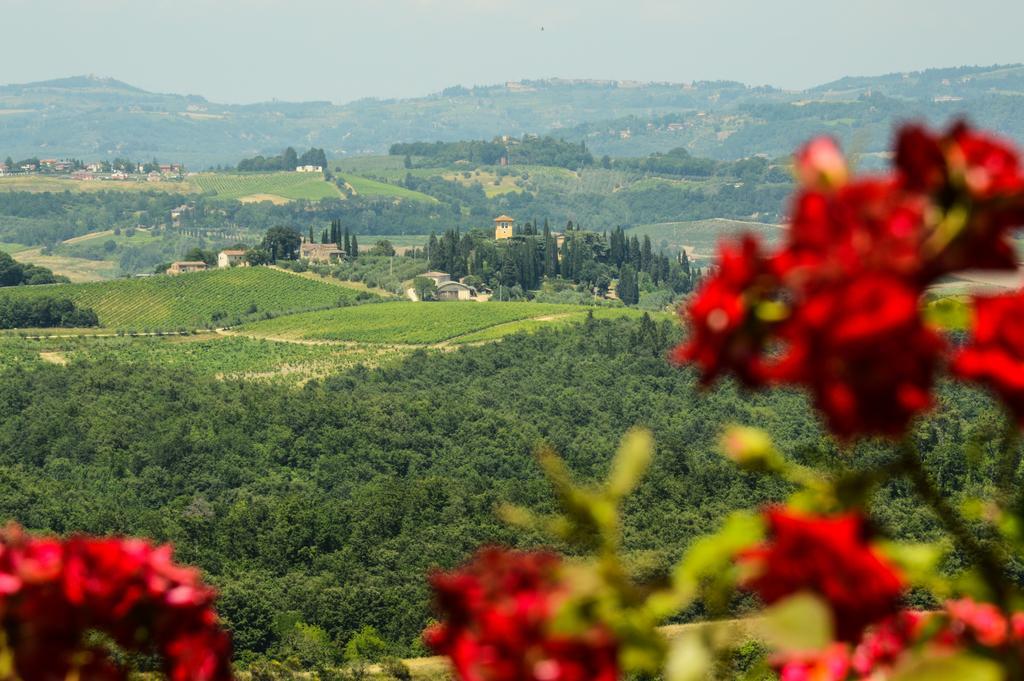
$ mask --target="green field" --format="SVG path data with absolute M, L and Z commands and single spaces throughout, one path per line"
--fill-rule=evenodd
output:
M 218 378 L 279 382 L 298 386 L 311 379 L 329 376 L 356 365 L 377 366 L 405 355 L 407 351 L 372 345 L 349 347 L 276 342 L 239 336 L 206 333 L 197 335 L 154 337 L 78 337 L 31 339 L 10 335 L 0 337 L 0 367 L 31 366 L 49 362 L 61 364 L 84 360 L 110 360 L 125 365 L 153 365 L 188 368 L 201 374 Z
M 545 324 L 583 321 L 588 308 L 572 305 L 544 304 L 520 302 L 458 302 L 436 303 L 393 302 L 294 315 L 246 324 L 239 328 L 240 333 L 261 337 L 297 340 L 317 340 L 391 344 L 432 344 L 450 341 L 457 343 L 492 340 L 522 330 L 531 330 Z M 595 308 L 595 315 L 642 314 L 636 311 Z
M 342 177 L 357 195 L 372 198 L 391 198 L 434 203 L 439 202 L 435 198 L 423 193 L 410 190 L 398 185 L 382 182 L 351 174 L 343 174 Z
M 353 300 L 358 293 L 354 290 L 315 281 L 288 273 L 263 267 L 218 270 L 176 276 L 162 275 L 146 278 L 90 283 L 10 288 L 4 295 L 19 297 L 50 295 L 68 296 L 80 305 L 94 309 L 104 327 L 123 330 L 205 328 L 214 324 L 213 315 L 218 314 L 221 324 L 246 313 L 255 306 L 257 313 L 268 312 L 276 313 L 326 307 Z
M 576 305 L 575 310 L 559 314 L 554 318 L 530 318 L 499 324 L 477 331 L 458 336 L 452 340 L 452 344 L 465 344 L 492 341 L 518 332 L 531 332 L 544 328 L 558 328 L 584 322 L 589 310 L 595 319 L 640 318 L 645 312 L 634 308 L 616 307 L 598 307 L 581 309 Z M 671 319 L 673 315 L 658 312 L 649 313 L 653 320 Z
M 151 182 L 136 179 L 119 181 L 107 180 L 74 180 L 67 177 L 59 177 L 40 175 L 20 175 L 0 178 L 0 192 L 32 192 L 37 193 L 46 192 L 61 193 L 59 192 L 132 191 L 136 192 L 155 191 L 174 193 L 194 193 L 200 190 L 191 180 Z
M 341 193 L 333 183 L 327 182 L 320 173 L 274 172 L 240 174 L 212 173 L 196 175 L 193 179 L 204 192 L 212 192 L 219 198 L 227 200 L 259 201 L 264 200 L 278 203 L 294 200 L 307 200 L 314 201 L 326 198 L 341 198 Z
M 733 238 L 745 232 L 757 233 L 768 245 L 777 242 L 783 234 L 783 228 L 778 225 L 763 223 L 715 218 L 707 220 L 640 225 L 626 230 L 627 236 L 649 236 L 655 250 L 663 249 L 673 251 L 685 248 L 691 256 L 705 258 L 714 257 L 720 240 Z

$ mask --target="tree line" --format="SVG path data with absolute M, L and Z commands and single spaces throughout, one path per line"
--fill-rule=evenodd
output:
M 281 154 L 270 157 L 265 157 L 261 155 L 251 158 L 242 159 L 237 166 L 237 171 L 244 172 L 293 171 L 298 167 L 307 165 L 319 166 L 326 171 L 328 167 L 327 158 L 325 152 L 322 148 L 311 148 L 299 156 L 294 147 L 287 147 Z
M 405 156 L 407 168 L 449 166 L 462 162 L 477 165 L 495 165 L 504 164 L 552 166 L 574 170 L 595 164 L 593 156 L 587 149 L 585 142 L 570 142 L 549 136 L 524 135 L 520 138 L 496 138 L 490 142 L 480 141 L 395 143 L 390 147 L 389 154 L 395 156 Z

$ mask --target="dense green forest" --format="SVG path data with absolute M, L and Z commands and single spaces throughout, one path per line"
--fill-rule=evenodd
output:
M 715 452 L 721 426 L 729 422 L 756 423 L 803 461 L 834 467 L 855 466 L 885 455 L 869 443 L 853 449 L 830 445 L 799 394 L 789 390 L 747 395 L 728 384 L 701 394 L 692 372 L 671 367 L 664 356 L 679 335 L 674 324 L 642 321 L 588 321 L 579 328 L 510 337 L 504 341 L 447 353 L 418 353 L 381 369 L 358 368 L 300 389 L 271 384 L 214 380 L 180 367 L 133 365 L 131 371 L 114 359 L 75 360 L 68 366 L 7 366 L 0 378 L 0 514 L 40 531 L 140 534 L 175 542 L 181 559 L 199 564 L 222 590 L 221 611 L 233 629 L 239 658 L 291 656 L 297 635 L 314 631 L 337 652 L 365 626 L 374 626 L 395 654 L 417 653 L 419 632 L 431 616 L 425 575 L 434 567 L 455 565 L 482 543 L 536 544 L 538 538 L 510 530 L 495 518 L 494 507 L 505 500 L 543 510 L 551 507 L 551 496 L 531 453 L 544 441 L 554 446 L 582 479 L 601 476 L 624 430 L 639 423 L 652 429 L 660 447 L 654 467 L 626 508 L 625 543 L 634 570 L 643 577 L 661 576 L 692 538 L 712 530 L 728 511 L 780 498 L 786 490 L 779 482 L 739 471 Z M 941 410 L 918 429 L 917 438 L 945 492 L 951 495 L 988 479 L 987 445 L 975 443 L 970 461 L 961 454 L 964 443 L 984 442 L 998 415 L 989 401 L 964 388 L 944 388 Z M 936 525 L 899 482 L 891 485 L 877 521 L 881 530 L 912 537 L 933 536 Z
M 98 317 L 94 310 L 76 305 L 71 299 L 55 296 L 44 296 L 31 299 L 13 299 L 8 296 L 0 296 L 0 329 L 29 328 L 44 328 L 63 327 L 70 328 L 99 326 Z

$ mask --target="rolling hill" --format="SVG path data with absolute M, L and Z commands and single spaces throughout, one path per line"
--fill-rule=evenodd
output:
M 247 314 L 278 313 L 336 306 L 354 300 L 357 294 L 354 290 L 263 267 L 217 270 L 177 276 L 162 275 L 146 278 L 89 283 L 9 288 L 0 291 L 0 295 L 29 298 L 48 295 L 69 297 L 78 304 L 95 310 L 103 327 L 119 330 L 165 330 L 207 328 Z
M 392 100 L 367 99 L 341 105 L 324 102 L 274 102 L 246 105 L 213 103 L 200 96 L 150 93 L 113 79 L 80 77 L 0 87 L 0 147 L 17 158 L 46 153 L 96 159 L 116 156 L 181 161 L 196 169 L 266 152 L 275 152 L 300 140 L 326 149 L 332 157 L 382 152 L 395 141 L 488 139 L 501 134 L 553 133 L 574 141 L 584 140 L 597 155 L 639 156 L 680 146 L 716 158 L 736 158 L 758 153 L 774 156 L 790 152 L 796 142 L 818 132 L 832 132 L 868 154 L 882 150 L 888 141 L 893 123 L 912 116 L 937 121 L 965 114 L 978 123 L 1024 140 L 1024 65 L 986 67 L 966 67 L 843 79 L 798 92 L 726 82 L 658 83 L 554 79 L 469 88 L 454 87 L 426 97 Z
M 249 202 L 269 201 L 273 203 L 281 203 L 293 200 L 304 200 L 315 201 L 325 198 L 341 198 L 342 194 L 334 184 L 325 180 L 321 173 L 271 172 L 267 173 L 229 174 L 219 173 L 200 174 L 193 177 L 195 182 L 203 191 L 214 193 L 217 198 L 227 200 L 238 200 L 244 203 Z

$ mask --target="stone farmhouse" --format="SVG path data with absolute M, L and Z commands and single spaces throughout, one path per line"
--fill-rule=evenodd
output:
M 166 272 L 171 275 L 175 275 L 193 272 L 204 271 L 207 269 L 206 263 L 202 261 L 177 261 L 172 263 Z
M 327 264 L 339 262 L 345 258 L 346 253 L 334 243 L 319 244 L 303 241 L 300 246 L 299 258 L 310 262 Z

